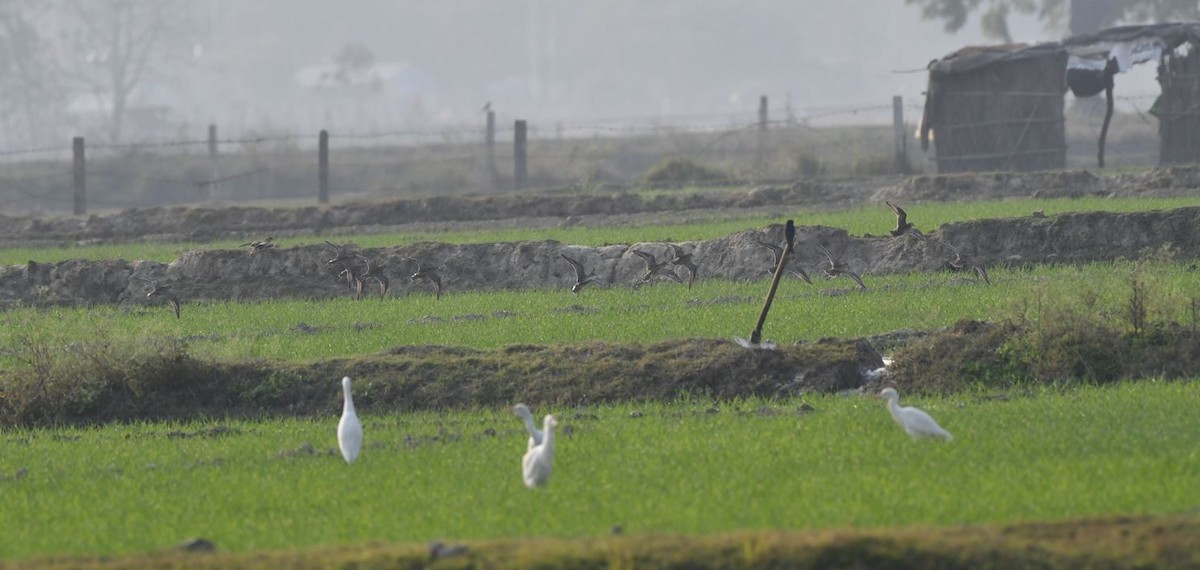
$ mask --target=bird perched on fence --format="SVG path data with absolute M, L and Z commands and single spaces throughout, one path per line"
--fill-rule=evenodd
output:
M 689 277 L 687 283 L 689 289 L 690 289 L 697 275 L 698 268 L 697 264 L 693 261 L 691 253 L 685 253 L 679 245 L 672 243 L 667 244 L 672 248 L 672 257 L 669 262 L 675 266 L 682 266 L 687 268 L 689 272 Z
M 982 265 L 962 256 L 958 248 L 944 241 L 937 242 L 950 248 L 955 254 L 955 258 L 951 260 L 946 261 L 945 266 L 952 271 L 959 272 L 966 270 L 973 270 L 986 284 L 990 285 L 990 280 L 986 270 Z
M 275 247 L 274 238 L 273 236 L 269 236 L 261 240 L 254 241 L 242 244 L 238 247 L 249 247 L 249 254 L 252 255 Z
M 638 281 L 637 285 L 648 283 L 652 279 L 657 276 L 666 277 L 682 284 L 682 279 L 671 267 L 671 260 L 665 260 L 659 263 L 653 254 L 632 248 L 630 252 L 642 258 L 646 265 L 647 269 Z
M 158 297 L 164 298 L 173 310 L 177 319 L 180 318 L 180 303 L 178 298 L 170 289 L 170 285 L 160 285 L 154 280 L 153 280 L 138 277 L 134 279 L 148 283 L 150 288 L 146 295 L 147 298 Z
M 433 284 L 435 291 L 435 297 L 439 300 L 442 287 L 441 278 L 436 267 L 429 267 L 423 266 L 419 260 L 411 257 L 404 257 L 404 259 L 409 260 L 417 264 L 417 270 L 410 277 L 410 283 L 414 283 L 419 280 L 426 280 Z
M 780 258 L 783 254 L 784 248 L 776 245 L 764 242 L 760 240 L 756 240 L 758 244 L 771 250 L 772 254 L 772 262 L 769 268 L 766 269 L 766 273 L 773 275 L 780 262 Z M 800 266 L 796 265 L 794 269 L 788 269 L 786 270 L 794 276 L 801 279 L 807 283 L 812 284 L 811 280 L 808 275 Z
M 880 396 L 888 401 L 888 408 L 894 420 L 911 436 L 915 439 L 921 437 L 931 437 L 952 440 L 952 435 L 944 429 L 927 413 L 915 407 L 903 407 L 898 404 L 898 392 L 893 388 L 882 389 Z
M 522 403 L 518 403 L 510 409 L 519 416 L 523 422 L 530 436 L 527 445 L 527 451 L 537 445 L 541 444 L 544 438 L 544 432 L 540 430 L 535 426 L 531 412 L 527 406 Z
M 850 270 L 843 264 L 836 262 L 828 250 L 819 244 L 816 245 L 826 256 L 830 266 L 824 269 L 824 273 L 830 278 L 834 278 L 840 275 L 846 276 L 855 281 L 860 288 L 865 289 L 865 285 L 858 274 Z
M 339 422 L 337 432 L 338 444 L 343 457 L 347 463 L 353 463 L 360 452 L 363 440 L 363 429 L 356 413 L 351 390 L 351 380 L 348 376 L 342 378 L 342 384 L 344 395 L 343 413 Z
M 588 273 L 580 262 L 568 256 L 564 252 L 559 255 L 568 262 L 572 267 L 576 276 L 576 280 L 571 289 L 572 292 L 578 294 L 588 283 L 602 283 L 601 277 L 594 273 Z
M 551 415 L 545 415 L 543 425 L 544 438 L 541 443 L 528 449 L 522 460 L 523 478 L 525 485 L 531 489 L 541 487 L 547 484 L 553 467 L 554 444 L 554 435 L 553 430 L 557 425 L 556 419 Z
M 890 234 L 897 237 L 909 233 L 920 239 L 924 239 L 924 234 L 911 223 L 907 221 L 907 214 L 905 210 L 894 204 L 889 201 L 885 201 L 885 204 L 893 211 L 897 218 L 896 227 L 890 231 Z

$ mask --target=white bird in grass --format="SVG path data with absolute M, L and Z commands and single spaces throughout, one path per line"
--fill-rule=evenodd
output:
M 893 388 L 882 389 L 880 396 L 888 400 L 888 408 L 895 421 L 905 429 L 907 433 L 915 439 L 921 437 L 934 437 L 952 440 L 952 435 L 938 424 L 929 414 L 915 407 L 903 407 L 898 404 L 898 392 Z
M 544 486 L 548 481 L 551 473 L 553 462 L 554 443 L 553 428 L 558 425 L 556 419 L 551 415 L 546 415 L 544 419 L 544 437 L 541 443 L 528 449 L 522 460 L 523 474 L 523 480 L 526 486 L 532 489 Z
M 510 408 L 513 412 L 520 416 L 524 423 L 526 428 L 530 435 L 527 446 L 528 451 L 537 445 L 541 444 L 543 440 L 543 432 L 534 425 L 533 417 L 528 407 L 524 403 L 519 403 Z
M 339 447 L 343 456 L 347 463 L 353 463 L 357 457 L 361 449 L 363 438 L 362 426 L 356 414 L 351 391 L 351 381 L 350 377 L 344 377 L 342 381 L 344 396 L 344 406 L 342 415 L 338 425 L 338 432 L 337 432 Z

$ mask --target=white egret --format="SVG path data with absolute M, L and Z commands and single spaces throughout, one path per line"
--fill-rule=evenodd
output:
M 915 407 L 903 407 L 898 404 L 898 392 L 893 388 L 882 389 L 880 396 L 888 400 L 888 407 L 893 419 L 907 431 L 914 439 L 920 437 L 934 437 L 952 440 L 952 435 L 940 426 L 929 414 Z
M 338 432 L 337 432 L 339 447 L 343 456 L 347 463 L 353 463 L 357 457 L 361 449 L 363 438 L 362 426 L 356 414 L 351 391 L 351 381 L 350 377 L 344 377 L 342 381 L 344 396 L 344 406 L 342 415 L 338 425 Z
M 529 449 L 524 456 L 522 461 L 523 473 L 523 479 L 526 486 L 532 489 L 543 486 L 548 482 L 552 470 L 554 446 L 553 428 L 558 425 L 556 419 L 551 415 L 546 415 L 544 419 L 544 437 L 541 443 Z
M 541 444 L 543 440 L 543 432 L 537 429 L 533 421 L 533 417 L 528 407 L 522 403 L 518 403 L 511 408 L 512 411 L 521 417 L 530 436 L 527 445 L 527 450 L 531 449 L 535 446 Z

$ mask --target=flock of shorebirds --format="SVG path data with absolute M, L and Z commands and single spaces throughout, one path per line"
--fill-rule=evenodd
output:
M 326 240 L 334 255 L 326 263 L 339 269 L 338 277 L 344 280 L 348 288 L 359 300 L 365 297 L 367 287 L 378 286 L 380 301 L 384 299 L 389 290 L 390 282 L 382 267 L 360 253 L 351 244 L 339 245 Z M 634 289 L 657 280 L 664 279 L 687 285 L 690 290 L 699 273 L 699 266 L 690 253 L 676 243 L 664 243 L 669 248 L 662 257 L 643 249 L 628 250 L 645 262 L 645 270 L 633 284 Z M 978 280 L 987 284 L 991 283 L 985 267 L 963 255 L 959 249 L 944 241 L 938 239 L 935 245 L 947 247 L 955 256 L 942 264 L 946 269 L 956 272 L 974 272 Z M 861 276 L 835 257 L 830 251 L 820 244 L 816 245 L 828 262 L 821 270 L 828 278 L 845 277 L 851 280 L 861 289 L 867 289 Z M 416 269 L 409 277 L 409 283 L 427 282 L 432 286 L 435 297 L 440 300 L 442 289 L 442 279 L 438 267 L 426 265 L 416 258 L 403 257 L 404 261 L 414 263 Z M 571 266 L 576 277 L 570 291 L 577 294 L 589 284 L 605 284 L 606 280 L 575 258 L 561 252 L 559 256 Z M 909 221 L 905 210 L 889 201 L 884 202 L 896 215 L 896 227 L 888 232 L 895 237 L 910 236 L 919 240 L 928 240 L 926 236 Z M 152 280 L 137 277 L 133 278 L 148 284 L 147 298 L 164 298 L 178 319 L 180 316 L 180 300 L 171 290 L 169 285 Z M 275 248 L 274 236 L 241 244 L 252 256 Z M 757 244 L 772 251 L 772 263 L 763 270 L 769 274 L 774 272 L 784 251 L 781 246 L 757 240 Z M 784 268 L 787 274 L 812 284 L 810 276 L 799 264 L 789 261 Z M 680 270 L 687 270 L 686 280 L 679 274 Z

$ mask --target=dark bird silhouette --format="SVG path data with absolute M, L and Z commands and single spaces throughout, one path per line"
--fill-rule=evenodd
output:
M 952 271 L 959 272 L 966 270 L 973 270 L 986 284 L 990 285 L 990 280 L 985 268 L 982 265 L 962 256 L 960 251 L 952 245 L 943 241 L 938 241 L 952 250 L 955 254 L 955 258 L 946 262 L 946 267 Z
M 671 267 L 671 260 L 657 261 L 654 255 L 640 250 L 630 249 L 631 252 L 643 259 L 646 264 L 647 268 L 645 272 L 639 280 L 638 285 L 647 283 L 656 276 L 666 277 L 682 284 L 682 279 Z
M 693 261 L 691 253 L 685 253 L 681 247 L 673 243 L 668 244 L 672 249 L 673 256 L 669 262 L 674 266 L 682 266 L 687 268 L 689 272 L 689 277 L 687 283 L 689 290 L 697 276 L 698 268 L 697 264 Z
M 897 218 L 896 227 L 890 231 L 890 235 L 898 237 L 906 233 L 910 233 L 919 238 L 924 238 L 924 236 L 912 223 L 907 221 L 907 214 L 905 210 L 894 204 L 889 201 L 884 202 L 895 214 Z
M 424 267 L 419 260 L 409 257 L 404 257 L 404 259 L 412 261 L 417 264 L 417 270 L 410 277 L 410 283 L 414 283 L 419 280 L 426 280 L 433 284 L 435 291 L 435 297 L 439 300 L 442 287 L 442 283 L 437 267 Z
M 771 266 L 766 269 L 766 273 L 773 275 L 779 263 L 780 258 L 783 254 L 784 248 L 776 245 L 764 242 L 760 240 L 755 240 L 762 246 L 771 250 L 773 256 Z M 811 279 L 805 271 L 797 265 L 794 269 L 786 269 L 786 271 L 796 277 L 801 279 L 807 283 L 812 284 Z
M 249 254 L 252 255 L 275 247 L 274 238 L 273 236 L 269 236 L 261 240 L 254 241 L 242 244 L 238 247 L 249 247 Z
M 785 229 L 785 236 L 788 249 L 794 251 L 794 243 L 796 234 L 796 230 L 793 219 L 786 220 Z
M 860 288 L 866 289 L 865 285 L 858 274 L 850 270 L 840 263 L 836 262 L 828 250 L 818 243 L 817 246 L 826 256 L 830 266 L 824 269 L 824 273 L 831 278 L 843 275 L 848 277 L 855 281 Z
M 328 260 L 328 264 L 340 263 L 347 267 L 356 262 L 358 255 L 352 249 L 350 245 L 337 245 L 327 240 L 324 242 L 334 250 L 334 257 Z
M 368 279 L 372 279 L 379 283 L 380 287 L 380 300 L 382 302 L 388 290 L 390 282 L 389 278 L 383 273 L 382 267 L 376 266 L 373 271 L 370 262 L 366 257 L 360 255 L 358 258 L 362 260 L 366 266 L 365 271 L 359 275 L 358 294 L 361 299 L 365 283 Z
M 151 288 L 146 295 L 147 298 L 160 297 L 166 299 L 168 303 L 173 310 L 177 319 L 180 318 L 180 303 L 177 297 L 170 289 L 169 285 L 160 285 L 154 280 L 152 280 L 138 277 L 134 279 L 148 283 Z
M 602 281 L 598 275 L 594 273 L 588 273 L 580 262 L 568 256 L 564 252 L 559 255 L 568 262 L 572 267 L 576 276 L 576 280 L 571 289 L 572 292 L 577 294 L 585 286 L 590 283 L 601 283 Z

